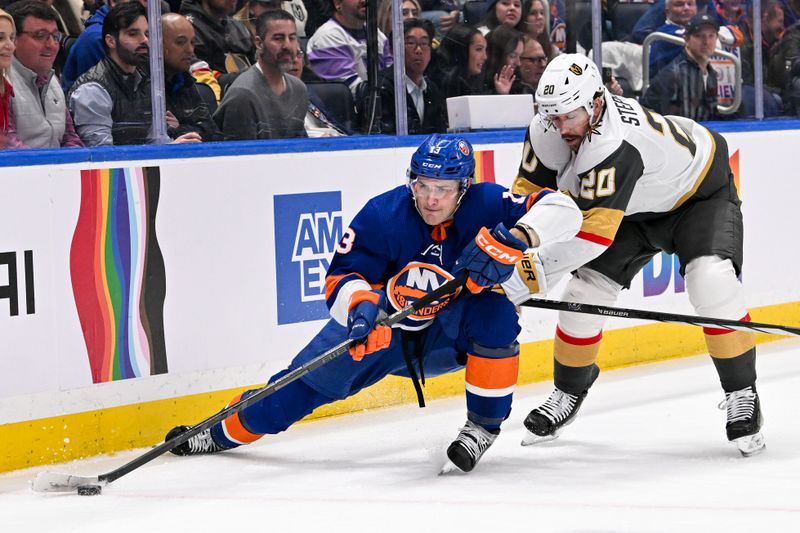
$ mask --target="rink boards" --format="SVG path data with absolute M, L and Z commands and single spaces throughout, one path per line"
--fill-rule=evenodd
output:
M 262 383 L 304 346 L 325 320 L 324 270 L 349 221 L 368 198 L 405 182 L 408 159 L 421 137 L 291 141 L 100 150 L 5 153 L 0 164 L 0 443 L 0 467 L 3 471 L 154 444 L 176 423 L 194 423 L 217 411 L 238 389 Z M 798 130 L 769 130 L 725 132 L 745 214 L 745 265 L 743 277 L 754 320 L 796 325 L 800 301 L 800 284 L 795 273 L 799 252 L 793 235 L 798 177 L 794 162 L 800 135 Z M 701 331 L 685 326 L 615 320 L 609 321 L 601 357 L 602 366 L 610 368 L 704 352 Z M 675 258 L 662 254 L 646 267 L 618 302 L 620 306 L 692 314 Z M 479 179 L 509 185 L 515 174 L 524 131 L 467 134 L 478 152 Z M 550 375 L 555 312 L 525 309 L 521 383 L 543 380 Z M 315 417 L 415 400 L 412 386 L 403 380 L 390 379 L 347 401 L 319 410 Z M 461 373 L 428 381 L 427 398 L 458 394 L 464 389 Z M 548 296 L 558 298 L 558 286 Z

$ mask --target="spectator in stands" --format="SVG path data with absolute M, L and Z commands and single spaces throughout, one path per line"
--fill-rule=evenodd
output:
M 682 36 L 686 25 L 693 16 L 697 15 L 697 6 L 695 0 L 666 0 L 665 7 L 666 20 L 664 25 L 657 27 L 656 31 L 672 35 Z M 651 78 L 655 77 L 659 70 L 668 64 L 681 53 L 683 46 L 660 40 L 653 42 L 650 49 L 649 74 Z
M 38 0 L 24 0 L 10 5 L 9 10 L 17 29 L 16 47 L 9 77 L 14 90 L 14 97 L 12 101 L 12 111 L 16 129 L 16 137 L 23 146 L 34 148 L 82 147 L 83 143 L 76 133 L 66 102 L 64 93 L 56 77 L 53 67 L 63 35 L 57 29 L 57 14 L 50 6 Z
M 312 138 L 325 137 L 334 137 L 348 135 L 350 132 L 330 115 L 321 99 L 314 91 L 312 86 L 307 86 L 309 100 L 308 109 L 305 116 L 304 125 L 307 135 Z M 306 57 L 302 50 L 298 50 L 295 60 L 291 69 L 288 73 L 300 79 L 307 70 L 304 59 Z
M 311 37 L 316 31 L 320 27 L 333 16 L 333 4 L 331 0 L 302 0 L 307 10 L 308 16 L 306 23 L 306 36 Z
M 171 139 L 175 139 L 186 133 L 195 132 L 206 142 L 221 140 L 221 134 L 211 116 L 208 106 L 204 102 L 197 88 L 195 80 L 189 71 L 194 57 L 194 30 L 192 25 L 183 15 L 169 13 L 162 16 L 162 36 L 164 53 L 163 57 L 164 63 L 167 133 Z
M 15 40 L 16 32 L 13 18 L 6 12 L 0 9 L 0 75 L 3 79 L 0 83 L 0 148 L 15 148 L 20 147 L 14 131 L 10 100 L 13 96 L 13 88 L 8 79 L 15 47 Z
M 303 38 L 310 36 L 310 35 L 306 30 L 306 26 L 309 16 L 303 0 L 283 0 L 281 8 L 290 13 L 294 18 L 297 30 L 298 37 Z
M 310 39 L 307 45 L 308 58 L 311 69 L 322 79 L 328 81 L 341 81 L 349 85 L 355 95 L 359 85 L 367 80 L 367 44 L 365 24 L 366 18 L 366 7 L 365 0 L 333 0 L 334 16 L 319 28 Z M 384 34 L 378 30 L 378 49 L 379 53 L 378 70 L 384 69 L 392 64 L 391 45 Z
M 653 80 L 641 100 L 641 104 L 661 114 L 678 115 L 700 121 L 718 118 L 717 107 L 717 76 L 710 64 L 710 57 L 715 49 L 720 24 L 714 18 L 706 13 L 692 18 L 687 25 L 684 36 L 686 43 L 683 52 L 661 71 Z
M 637 22 L 633 29 L 632 36 L 632 40 L 636 43 L 641 44 L 647 36 L 665 23 L 666 19 L 666 0 L 656 0 L 650 8 Z M 705 14 L 709 5 L 714 10 L 713 0 L 696 0 L 697 14 Z
M 222 92 L 244 70 L 252 64 L 255 51 L 251 34 L 244 24 L 230 16 L 231 4 L 230 0 L 184 0 L 181 6 L 180 13 L 186 16 L 194 27 L 196 35 L 194 44 L 195 48 L 196 61 L 192 68 L 192 73 L 199 82 L 207 84 L 214 89 L 218 89 L 210 78 L 214 78 Z
M 282 10 L 266 11 L 256 19 L 256 39 L 257 63 L 238 77 L 230 87 L 213 117 L 226 140 L 276 139 L 307 136 L 304 126 L 305 117 L 308 107 L 308 92 L 303 82 L 287 73 L 292 69 L 299 47 L 296 34 L 296 26 L 292 15 Z
M 530 94 L 535 94 L 536 89 L 549 60 L 540 42 L 529 35 L 523 36 L 523 51 L 519 59 L 520 63 L 519 69 L 521 82 L 530 87 L 534 91 Z
M 249 30 L 253 39 L 255 36 L 255 28 L 254 23 L 259 15 L 269 10 L 282 9 L 282 0 L 247 0 L 239 11 L 235 14 L 233 18 L 243 23 Z
M 783 38 L 779 41 L 775 54 L 769 60 L 766 82 L 769 85 L 780 89 L 786 114 L 795 115 L 800 115 L 800 22 L 786 28 Z M 769 58 L 765 56 L 763 61 L 767 62 Z
M 481 94 L 483 90 L 483 73 L 484 65 L 487 59 L 487 45 L 485 37 L 474 27 L 463 24 L 458 24 L 446 34 L 436 53 L 436 66 L 433 71 L 429 71 L 429 75 L 444 93 L 446 98 L 474 94 Z
M 74 82 L 79 76 L 104 59 L 106 54 L 102 36 L 103 22 L 110 8 L 120 3 L 132 0 L 107 0 L 107 4 L 101 5 L 86 22 L 84 31 L 80 35 L 72 46 L 68 54 L 61 77 L 62 88 L 67 93 Z M 146 7 L 146 1 L 142 5 Z
M 783 9 L 784 17 L 784 27 L 788 28 L 800 20 L 800 0 L 777 0 Z
M 297 25 L 298 33 L 298 37 L 305 37 L 305 24 L 308 17 L 306 9 L 301 0 L 247 0 L 238 12 L 234 16 L 235 19 L 241 21 L 250 31 L 252 36 L 255 36 L 254 22 L 259 15 L 268 10 L 282 9 L 292 14 Z
M 421 17 L 431 21 L 434 25 L 436 37 L 441 38 L 447 33 L 457 24 L 463 21 L 463 17 L 462 12 L 468 0 L 421 0 L 420 4 L 421 8 Z
M 749 18 L 745 9 L 746 0 L 714 0 L 715 6 L 713 10 L 709 9 L 708 14 L 716 19 L 720 27 L 725 26 L 730 26 L 737 27 L 742 33 L 746 32 L 746 25 Z
M 447 128 L 447 116 L 445 96 L 432 80 L 424 75 L 431 60 L 431 45 L 435 36 L 433 23 L 425 19 L 412 19 L 404 22 L 405 79 L 408 134 L 446 133 Z M 380 95 L 382 107 L 381 133 L 396 133 L 395 110 L 394 71 L 392 67 L 381 72 Z
M 485 36 L 499 26 L 506 26 L 514 29 L 520 32 L 524 31 L 527 24 L 527 12 L 530 5 L 528 2 L 524 3 L 520 0 L 494 0 L 488 9 L 484 24 L 478 28 Z
M 485 93 L 490 94 L 497 94 L 502 95 L 532 93 L 531 87 L 526 85 L 518 78 L 517 73 L 520 63 L 520 57 L 523 52 L 523 42 L 522 33 L 506 25 L 500 25 L 486 35 L 487 43 L 487 59 L 485 69 Z
M 524 33 L 538 41 L 543 49 L 548 59 L 551 60 L 559 53 L 558 49 L 554 46 L 551 40 L 545 10 L 545 6 L 542 0 L 532 0 L 526 21 Z
M 784 14 L 782 4 L 777 0 L 765 0 L 761 3 L 762 49 L 762 55 L 763 107 L 764 117 L 778 116 L 783 112 L 782 87 L 778 85 L 772 85 L 768 75 L 769 59 L 778 56 L 780 43 L 784 33 Z M 752 27 L 753 14 L 751 4 L 748 8 L 746 24 L 747 31 L 744 37 L 744 43 L 740 50 L 740 55 L 742 71 L 742 97 L 740 109 L 737 113 L 738 117 L 746 118 L 755 116 L 755 77 L 754 50 L 755 46 Z
M 148 58 L 148 27 L 145 8 L 136 1 L 116 5 L 110 9 L 104 20 L 102 35 L 107 51 L 106 57 L 76 80 L 68 96 L 68 100 L 78 134 L 87 146 L 122 145 L 171 142 L 169 138 L 156 137 L 152 131 L 152 110 L 149 78 L 143 68 Z M 172 142 L 178 143 L 201 142 L 201 137 L 197 133 L 191 132 L 180 136 Z
M 763 80 L 767 82 L 769 59 L 778 55 L 778 49 L 785 30 L 784 25 L 784 13 L 782 5 L 776 0 L 764 0 L 761 5 L 762 52 L 763 66 Z M 748 18 L 745 42 L 741 49 L 742 77 L 742 85 L 754 85 L 754 50 L 755 46 L 752 25 L 752 14 Z
M 381 0 L 377 13 L 378 27 L 386 36 L 389 41 L 391 41 L 392 27 L 392 0 Z M 419 18 L 421 12 L 421 8 L 418 0 L 403 0 L 401 3 L 402 20 L 405 21 L 414 18 Z

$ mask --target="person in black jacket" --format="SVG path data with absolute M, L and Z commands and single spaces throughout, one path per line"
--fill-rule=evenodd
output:
M 242 22 L 231 17 L 228 0 L 184 0 L 181 5 L 180 14 L 184 15 L 192 24 L 195 30 L 194 44 L 196 59 L 205 62 L 223 90 L 242 72 L 248 68 L 254 61 L 255 46 L 250 32 Z
M 719 24 L 707 14 L 694 16 L 687 25 L 684 37 L 687 42 L 682 53 L 660 71 L 640 100 L 641 105 L 649 108 L 663 115 L 674 115 L 686 117 L 696 121 L 713 120 L 718 118 L 717 105 L 718 82 L 716 73 L 710 64 L 710 58 L 716 47 Z
M 195 132 L 187 132 L 174 139 L 157 133 L 153 128 L 153 120 L 150 78 L 146 67 L 149 52 L 148 23 L 144 7 L 136 1 L 119 4 L 110 9 L 103 23 L 102 37 L 107 54 L 105 58 L 77 79 L 68 94 L 68 104 L 73 117 L 76 130 L 86 146 L 179 143 L 201 142 L 201 137 Z
M 211 116 L 210 111 L 200 95 L 194 78 L 189 72 L 194 56 L 193 42 L 195 33 L 191 23 L 182 15 L 171 13 L 162 16 L 162 32 L 163 38 L 167 127 L 167 133 L 173 139 L 189 132 L 197 132 L 205 142 L 221 140 L 221 134 Z
M 428 19 L 411 19 L 404 22 L 405 56 L 405 78 L 408 130 L 409 134 L 445 133 L 447 129 L 446 101 L 444 95 L 434 82 L 424 75 L 431 60 L 431 45 L 435 32 L 433 25 Z M 396 132 L 394 97 L 394 75 L 393 66 L 381 72 L 380 89 L 380 99 L 382 107 L 381 126 L 381 133 L 392 133 Z

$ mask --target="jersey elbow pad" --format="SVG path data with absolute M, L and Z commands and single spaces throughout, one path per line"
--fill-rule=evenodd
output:
M 583 222 L 583 214 L 573 200 L 563 193 L 558 192 L 545 195 L 536 201 L 526 214 L 519 219 L 516 225 L 524 232 L 529 235 L 533 232 L 539 237 L 539 246 L 554 243 L 567 241 L 573 238 L 579 231 Z

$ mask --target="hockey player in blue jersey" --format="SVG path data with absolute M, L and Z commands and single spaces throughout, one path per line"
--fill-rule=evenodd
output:
M 470 472 L 500 432 L 501 424 L 510 412 L 518 371 L 519 346 L 516 339 L 520 330 L 514 305 L 502 294 L 487 289 L 509 277 L 526 249 L 573 238 L 581 224 L 581 215 L 572 199 L 547 189 L 528 196 L 515 196 L 499 185 L 486 183 L 472 185 L 475 163 L 472 145 L 461 137 L 434 135 L 426 139 L 412 157 L 406 184 L 373 198 L 358 212 L 337 247 L 326 277 L 326 299 L 332 318 L 287 367 L 269 380 L 275 380 L 348 338 L 362 341 L 350 350 L 351 357 L 340 356 L 171 450 L 178 455 L 218 452 L 250 443 L 265 435 L 283 431 L 321 405 L 348 397 L 392 374 L 412 378 L 421 406 L 424 406 L 419 380 L 466 368 L 467 422 L 447 451 L 448 459 L 462 471 Z M 378 325 L 382 318 L 450 280 L 463 269 L 470 274 L 466 285 L 391 328 Z M 169 432 L 167 440 L 186 430 L 180 425 Z M 492 253 L 501 248 L 505 254 Z

